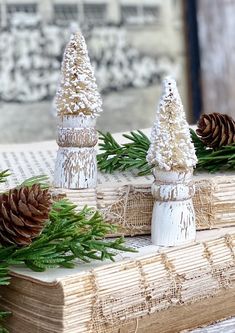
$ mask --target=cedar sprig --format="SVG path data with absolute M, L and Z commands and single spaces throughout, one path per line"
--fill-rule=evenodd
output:
M 0 183 L 2 183 L 6 182 L 6 178 L 10 175 L 9 170 L 3 170 L 5 171 L 1 171 L 0 174 Z
M 122 171 L 131 170 L 136 170 L 138 175 L 145 175 L 151 173 L 151 169 L 146 160 L 146 156 L 150 143 L 149 139 L 142 131 L 138 130 L 137 132 L 132 131 L 130 134 L 123 134 L 124 139 L 125 137 L 129 142 L 121 145 L 117 143 L 117 142 L 109 132 L 105 134 L 101 132 L 99 138 L 101 142 L 99 146 L 102 153 L 97 155 L 97 160 L 98 166 L 101 171 L 112 173 L 117 170 Z
M 9 266 L 7 262 L 6 263 L 6 259 L 12 255 L 14 251 L 14 247 L 10 247 L 4 248 L 5 247 L 0 247 L 0 286 L 2 286 L 9 285 L 10 281 L 9 270 Z M 8 311 L 4 311 L 0 310 L 0 333 L 10 333 L 4 327 L 4 319 L 8 317 L 11 313 Z
M 8 285 L 10 278 L 8 269 L 10 265 L 25 265 L 33 271 L 42 272 L 48 269 L 60 267 L 69 268 L 73 268 L 77 260 L 85 262 L 90 262 L 90 260 L 103 260 L 108 259 L 113 261 L 118 251 L 137 252 L 132 248 L 126 247 L 122 237 L 109 241 L 103 240 L 106 235 L 114 231 L 116 227 L 105 222 L 100 213 L 91 209 L 86 207 L 80 212 L 75 211 L 77 206 L 66 200 L 63 200 L 53 203 L 48 221 L 42 233 L 28 246 L 20 248 L 16 246 L 0 247 L 0 285 Z M 2 325 L 4 318 L 11 314 L 6 311 L 0 311 L 0 333 L 9 333 Z
M 62 200 L 53 204 L 49 217 L 49 221 L 40 236 L 33 241 L 31 245 L 21 248 L 13 248 L 13 252 L 3 260 L 9 265 L 15 265 L 24 264 L 29 268 L 35 271 L 44 271 L 50 268 L 63 267 L 70 268 L 74 267 L 75 260 L 78 259 L 88 263 L 91 259 L 100 260 L 109 259 L 113 261 L 117 250 L 124 251 L 136 251 L 125 246 L 123 237 L 107 242 L 102 239 L 113 231 L 115 227 L 105 222 L 99 212 L 94 212 L 89 208 L 85 207 L 80 213 L 75 210 L 76 206 L 66 200 Z
M 123 134 L 124 137 L 130 140 L 130 143 L 119 145 L 110 133 L 104 134 L 100 132 L 100 138 L 101 142 L 99 145 L 102 153 L 97 156 L 98 166 L 101 171 L 112 173 L 115 171 L 138 170 L 137 175 L 145 175 L 151 173 L 151 169 L 146 160 L 147 151 L 149 150 L 150 141 L 147 136 L 140 131 L 139 131 L 128 134 Z M 209 148 L 202 142 L 193 129 L 190 130 L 192 141 L 195 147 L 198 162 L 196 166 L 196 171 L 203 171 L 213 172 L 231 170 L 235 170 L 235 144 L 227 145 L 219 148 L 215 150 L 211 148 Z
M 196 165 L 196 170 L 201 171 L 207 171 L 211 173 L 220 171 L 233 170 L 235 169 L 235 144 L 228 145 L 220 147 L 216 149 L 210 148 L 205 145 L 200 139 L 195 132 L 191 128 L 191 134 L 193 142 L 195 147 L 198 160 L 197 167 Z
M 118 251 L 137 252 L 132 248 L 126 247 L 122 237 L 109 241 L 103 239 L 108 234 L 115 231 L 116 226 L 106 223 L 100 213 L 91 209 L 86 207 L 80 212 L 76 212 L 76 206 L 67 200 L 62 200 L 53 203 L 47 223 L 41 234 L 29 245 L 21 248 L 14 246 L 0 247 L 0 286 L 9 284 L 10 280 L 9 271 L 9 265 L 25 265 L 33 271 L 41 272 L 51 268 L 63 267 L 66 268 L 73 268 L 77 260 L 85 262 L 90 262 L 90 260 L 103 260 L 108 259 L 113 261 Z M 9 333 L 4 327 L 4 318 L 10 315 L 10 312 L 4 311 L 0 311 L 0 333 Z M 23 186 L 35 184 L 35 178 L 25 182 Z M 45 180 L 43 176 L 41 180 Z
M 216 150 L 211 149 L 207 149 L 205 153 L 198 158 L 197 170 L 205 170 L 212 173 L 214 172 L 223 171 L 235 170 L 235 144 L 224 146 L 223 146 Z
M 45 189 L 49 188 L 50 185 L 49 178 L 47 175 L 37 175 L 39 176 L 34 176 L 27 179 L 20 184 L 21 185 L 16 186 L 16 188 L 27 187 L 31 187 L 36 184 L 40 185 L 41 189 Z M 11 175 L 9 171 L 10 170 L 5 170 L 1 172 L 0 173 L 0 183 L 3 183 L 7 181 L 7 177 L 8 177 Z
M 17 188 L 24 187 L 31 187 L 36 184 L 39 185 L 40 185 L 41 189 L 45 189 L 49 188 L 50 184 L 49 181 L 49 177 L 46 175 L 37 175 L 39 176 L 34 176 L 30 178 L 27 179 L 20 184 Z

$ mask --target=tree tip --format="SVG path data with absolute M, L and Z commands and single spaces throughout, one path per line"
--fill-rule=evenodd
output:
M 175 79 L 170 76 L 166 76 L 168 77 L 165 77 L 162 84 L 163 86 L 163 95 L 169 97 L 170 97 L 174 96 L 177 92 L 177 85 Z

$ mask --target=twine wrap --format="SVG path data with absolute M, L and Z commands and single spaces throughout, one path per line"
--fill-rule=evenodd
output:
M 78 210 L 83 208 L 86 203 L 89 206 L 97 208 L 103 215 L 106 221 L 119 225 L 118 232 L 113 235 L 137 235 L 150 234 L 151 228 L 151 221 L 154 199 L 151 193 L 151 179 L 149 184 L 141 184 L 141 178 L 138 185 L 106 186 L 98 186 L 97 189 L 82 190 L 56 189 L 56 195 L 58 198 L 66 197 L 78 206 Z M 195 193 L 192 198 L 196 217 L 196 224 L 197 230 L 201 230 L 225 227 L 235 225 L 235 199 L 234 195 L 235 189 L 235 176 L 215 176 L 211 177 L 207 175 L 206 177 L 199 177 L 193 176 L 192 183 L 188 181 L 188 185 L 193 193 L 195 186 Z
M 161 171 L 154 167 L 153 173 L 155 180 L 152 186 L 152 192 L 153 198 L 157 201 L 164 201 L 162 202 L 171 201 L 177 201 L 189 199 L 193 196 L 195 192 L 195 188 L 192 179 L 192 172 L 165 172 Z

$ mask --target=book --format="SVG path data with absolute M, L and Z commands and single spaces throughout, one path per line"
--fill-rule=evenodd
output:
M 234 315 L 235 277 L 235 227 L 212 230 L 197 231 L 197 241 L 183 246 L 168 248 L 161 248 L 151 245 L 149 236 L 142 236 L 126 239 L 127 245 L 139 249 L 138 253 L 119 253 L 115 263 L 105 262 L 92 262 L 88 264 L 78 262 L 75 269 L 52 269 L 44 273 L 33 272 L 24 267 L 11 268 L 12 276 L 11 284 L 1 288 L 0 307 L 12 312 L 12 316 L 6 320 L 6 327 L 13 333 L 50 333 L 54 332 L 63 333 L 116 333 L 179 332 L 184 329 L 189 329 Z
M 54 197 L 66 197 L 76 204 L 79 210 L 85 205 L 93 207 L 100 210 L 107 221 L 119 225 L 118 234 L 125 235 L 137 235 L 150 234 L 153 203 L 153 199 L 151 193 L 151 186 L 154 178 L 150 175 L 137 177 L 135 172 L 127 172 L 110 174 L 98 172 L 97 189 L 73 190 L 53 189 Z M 195 174 L 193 179 L 195 186 L 195 193 L 193 200 L 196 216 L 197 229 L 200 230 L 230 226 L 235 224 L 235 174 L 231 173 L 211 175 L 204 173 Z M 0 186 L 2 190 L 13 187 L 30 177 L 44 174 L 49 176 L 49 178 L 53 184 L 54 163 L 57 149 L 56 141 L 50 141 L 44 142 L 25 144 L 20 144 L 0 145 L 0 170 L 10 169 L 11 174 L 6 184 Z M 121 143 L 126 141 L 120 134 L 113 135 L 117 141 Z M 151 129 L 145 129 L 145 134 L 149 135 Z

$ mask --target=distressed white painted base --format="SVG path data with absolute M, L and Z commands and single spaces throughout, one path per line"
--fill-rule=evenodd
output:
M 155 182 L 152 186 L 152 193 L 155 200 L 152 218 L 151 232 L 152 244 L 159 246 L 174 246 L 194 241 L 196 237 L 195 214 L 192 201 L 192 197 L 194 190 L 191 181 L 192 172 L 171 172 L 154 169 Z
M 55 166 L 54 181 L 54 187 L 73 189 L 95 188 L 97 181 L 97 173 L 96 152 L 94 148 L 81 148 L 71 147 L 69 148 L 59 148 L 57 153 L 57 157 Z
M 154 203 L 152 221 L 151 232 L 152 244 L 160 246 L 173 246 L 195 240 L 196 236 L 195 220 L 195 216 L 192 203 L 192 198 L 184 201 L 157 202 Z
M 68 116 L 58 117 L 58 135 L 57 142 L 59 146 L 55 165 L 54 182 L 55 187 L 70 189 L 76 189 L 95 188 L 97 181 L 97 167 L 95 146 L 98 140 L 97 133 L 95 129 L 95 125 L 96 119 L 88 116 L 78 115 L 66 115 Z

